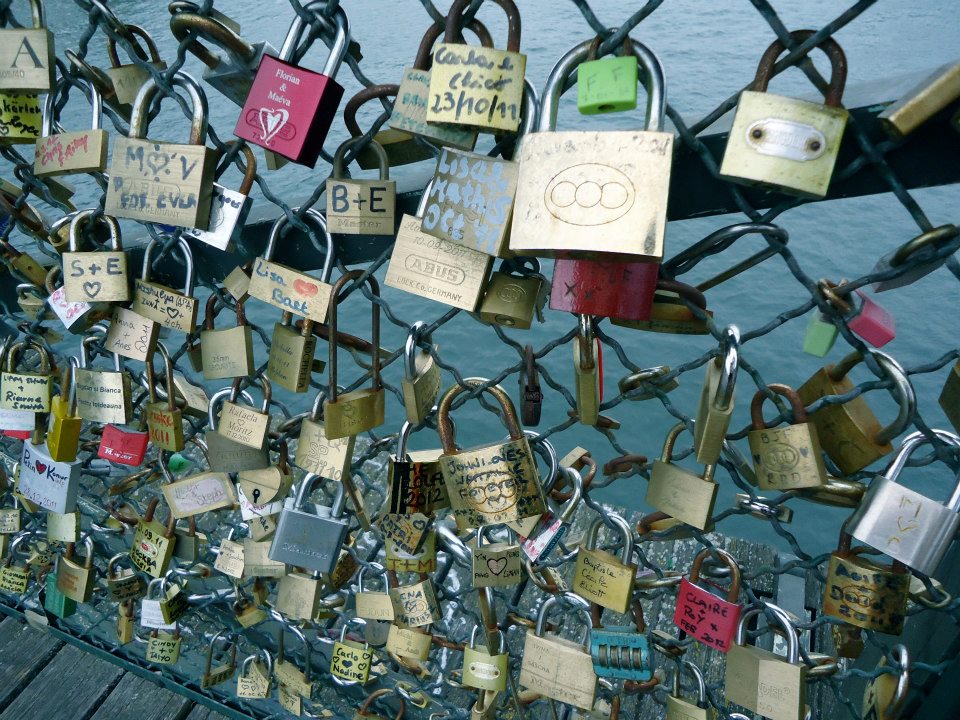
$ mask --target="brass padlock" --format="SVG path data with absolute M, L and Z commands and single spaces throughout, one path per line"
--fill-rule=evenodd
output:
M 436 363 L 431 352 L 417 346 L 422 337 L 429 344 L 430 336 L 426 333 L 427 323 L 418 320 L 411 327 L 407 337 L 404 349 L 404 378 L 400 381 L 407 421 L 416 426 L 422 423 L 433 408 L 438 396 L 441 382 L 441 368 Z
M 272 674 L 272 660 L 266 650 L 260 650 L 257 655 L 248 656 L 241 665 L 241 671 L 237 681 L 237 694 L 238 698 L 257 699 L 265 699 L 270 697 Z M 260 662 L 260 657 L 264 658 L 267 662 Z
M 294 571 L 287 574 L 280 578 L 277 585 L 277 596 L 275 604 L 276 610 L 289 618 L 306 620 L 311 621 L 316 617 L 322 592 L 319 577 L 302 572 Z
M 89 347 L 96 344 L 100 333 L 94 326 L 92 334 L 84 336 L 81 344 L 80 366 L 75 370 L 74 380 L 77 408 L 77 413 L 82 419 L 98 423 L 111 423 L 122 424 L 129 423 L 133 417 L 131 381 L 129 374 L 122 369 L 119 356 L 113 352 L 113 371 L 91 369 L 92 360 L 89 355 Z
M 32 27 L 16 26 L 9 24 L 0 30 L 0 67 L 5 68 L 0 78 L 0 91 L 6 92 L 12 90 L 24 93 L 45 93 L 55 88 L 56 66 L 54 35 L 46 28 L 44 20 L 44 8 L 41 0 L 30 0 Z
M 80 88 L 87 90 L 92 108 L 92 119 L 90 129 L 73 132 L 63 132 L 58 123 L 56 128 L 62 131 L 54 134 L 55 96 L 68 85 L 62 79 L 56 85 L 56 89 L 46 94 L 43 109 L 42 137 L 37 138 L 35 148 L 34 173 L 39 176 L 52 176 L 75 173 L 102 172 L 106 167 L 109 138 L 107 131 L 101 128 L 102 120 L 102 98 L 93 83 L 81 83 Z
M 182 639 L 178 625 L 173 633 L 163 632 L 155 629 L 150 633 L 145 654 L 145 658 L 148 663 L 163 665 L 175 665 L 179 659 Z
M 577 553 L 572 590 L 588 601 L 620 613 L 627 613 L 631 603 L 634 578 L 638 568 L 633 559 L 634 546 L 632 529 L 622 517 L 610 512 L 605 519 L 598 517 L 588 526 Z M 608 521 L 619 529 L 623 542 L 619 558 L 597 547 L 599 530 Z
M 110 251 L 79 252 L 81 229 L 85 224 L 94 222 L 94 210 L 83 210 L 74 215 L 70 223 L 69 251 L 63 254 L 64 297 L 68 302 L 87 303 L 126 302 L 131 298 L 127 274 L 127 257 L 122 248 L 120 230 L 116 219 L 109 215 L 101 215 L 98 220 L 106 225 L 109 230 L 111 247 Z
M 204 328 L 200 334 L 200 346 L 203 376 L 206 380 L 244 377 L 254 373 L 252 330 L 246 322 L 244 300 L 236 302 L 236 327 L 218 331 L 214 326 L 214 320 L 217 313 L 218 293 L 212 293 L 207 300 L 205 308 Z
M 716 463 L 720 456 L 734 407 L 734 390 L 738 371 L 740 338 L 739 330 L 734 324 L 725 328 L 720 350 L 720 356 L 710 359 L 707 363 L 706 375 L 702 389 L 694 429 L 694 446 L 697 462 L 705 464 Z
M 430 146 L 417 140 L 411 133 L 391 127 L 379 130 L 373 139 L 383 148 L 391 166 L 403 165 L 433 158 Z M 380 98 L 395 97 L 399 103 L 399 86 L 395 84 L 376 84 L 361 89 L 344 105 L 343 116 L 344 124 L 352 138 L 364 135 L 357 121 L 356 114 L 359 108 L 371 100 Z M 361 169 L 376 169 L 379 165 L 379 159 L 374 147 L 366 147 L 358 152 L 356 159 Z M 392 124 L 393 112 L 391 111 L 388 123 Z
M 149 388 L 149 401 L 144 408 L 150 441 L 158 449 L 173 452 L 179 452 L 185 448 L 182 411 L 176 406 L 172 361 L 168 352 L 163 344 L 158 343 L 157 348 L 163 360 L 165 369 L 167 401 L 157 401 L 155 380 L 152 355 L 146 364 L 146 375 Z
M 107 37 L 107 52 L 111 65 L 105 72 L 112 86 L 115 102 L 121 107 L 121 114 L 129 118 L 132 112 L 132 106 L 142 85 L 151 79 L 151 74 L 146 65 L 151 65 L 156 70 L 161 72 L 167 69 L 166 63 L 160 58 L 158 49 L 154 40 L 144 28 L 131 24 L 124 24 L 124 35 L 142 38 L 151 58 L 148 63 L 143 62 L 147 56 L 139 44 L 133 45 L 138 55 L 135 62 L 124 65 L 120 63 L 115 36 L 111 35 Z
M 267 468 L 270 464 L 267 439 L 266 437 L 260 447 L 252 448 L 229 439 L 218 432 L 219 409 L 225 400 L 233 394 L 232 386 L 216 392 L 210 398 L 208 412 L 208 426 L 205 436 L 209 467 L 216 472 L 235 472 Z M 251 405 L 254 401 L 252 396 L 245 390 L 239 394 Z
M 37 341 L 30 339 L 15 344 L 7 351 L 4 372 L 0 373 L 0 410 L 19 410 L 37 413 L 45 413 L 50 411 L 53 380 L 50 353 Z M 38 355 L 40 365 L 38 373 L 17 372 L 17 368 L 22 354 L 31 349 Z
M 674 673 L 673 682 L 673 690 L 667 697 L 666 720 L 711 720 L 716 716 L 708 701 L 705 681 L 702 672 L 698 666 L 687 660 L 681 660 Z M 681 668 L 688 670 L 695 678 L 698 690 L 696 703 L 692 703 L 682 698 L 681 693 Z
M 133 601 L 141 598 L 145 593 L 146 587 L 141 578 L 132 568 L 117 570 L 117 566 L 120 562 L 129 557 L 126 553 L 118 553 L 109 559 L 106 573 L 108 597 L 111 601 L 122 603 L 128 600 Z
M 484 690 L 502 692 L 506 690 L 509 658 L 503 632 L 498 629 L 494 633 L 498 639 L 498 645 L 492 653 L 488 648 L 476 645 L 476 637 L 479 626 L 475 625 L 471 632 L 469 645 L 464 648 L 462 682 L 463 686 Z
M 379 179 L 356 179 L 344 177 L 344 155 L 359 142 L 359 138 L 350 138 L 342 143 L 334 154 L 332 172 L 326 184 L 326 218 L 330 232 L 344 235 L 393 236 L 395 228 L 396 181 L 389 179 L 389 160 L 383 147 L 375 140 L 371 140 L 367 148 L 373 150 L 379 159 Z
M 602 390 L 603 386 L 601 344 L 595 337 L 593 331 L 594 319 L 586 315 L 579 315 L 579 331 L 572 343 L 575 376 L 576 410 L 580 422 L 585 425 L 596 425 L 599 420 L 599 410 L 602 399 Z
M 827 194 L 849 113 L 841 105 L 847 70 L 846 57 L 839 44 L 831 37 L 825 37 L 815 45 L 827 53 L 832 69 L 830 83 L 825 94 L 825 105 L 767 93 L 767 87 L 778 57 L 787 50 L 780 39 L 774 41 L 763 54 L 750 90 L 742 90 L 720 169 L 720 177 L 736 182 L 803 197 L 822 198 Z M 816 34 L 814 30 L 798 30 L 790 33 L 791 44 L 802 44 Z
M 284 685 L 293 692 L 305 699 L 310 699 L 312 692 L 311 646 L 303 634 L 295 625 L 281 626 L 278 632 L 277 647 L 277 656 L 274 668 L 274 676 L 278 683 Z M 285 659 L 285 644 L 284 639 L 285 629 L 300 639 L 304 647 L 304 657 L 305 669 L 302 671 L 290 661 Z
M 288 445 L 286 441 L 280 441 L 277 463 L 266 468 L 253 470 L 243 470 L 238 473 L 238 483 L 244 494 L 255 505 L 262 505 L 282 500 L 288 493 L 293 483 L 293 475 L 288 463 Z
M 910 687 L 911 677 L 911 659 L 907 646 L 898 643 L 892 649 L 891 654 L 898 666 L 896 675 L 880 671 L 868 684 L 864 693 L 862 709 L 863 720 L 898 720 L 902 717 Z M 876 670 L 881 670 L 888 665 L 888 656 L 882 656 Z
M 150 281 L 151 269 L 151 255 L 159 241 L 151 238 L 144 252 L 141 278 L 134 282 L 134 296 L 131 309 L 165 327 L 189 334 L 196 330 L 198 300 L 193 296 L 194 288 L 194 257 L 189 245 L 182 237 L 176 243 L 184 260 L 185 266 L 185 283 L 182 293 L 167 287 Z
M 263 392 L 263 401 L 259 411 L 251 407 L 245 407 L 239 404 L 241 378 L 235 378 L 232 384 L 228 401 L 223 403 L 218 424 L 215 431 L 232 442 L 259 450 L 264 447 L 267 441 L 270 422 L 269 409 L 272 397 L 271 384 L 266 377 L 260 376 L 260 381 Z
M 73 558 L 75 547 L 75 543 L 68 543 L 64 554 L 59 557 L 57 575 L 57 589 L 67 597 L 79 603 L 87 603 L 92 597 L 95 578 L 95 570 L 93 565 L 94 553 L 93 539 L 91 535 L 87 535 L 84 541 L 86 556 L 82 565 Z
M 481 320 L 487 323 L 500 325 L 517 329 L 529 329 L 535 315 L 539 314 L 539 318 L 542 323 L 542 307 L 549 292 L 549 284 L 540 270 L 539 261 L 535 258 L 515 258 L 502 261 L 500 269 L 492 273 L 486 287 L 484 297 L 478 312 Z
M 664 442 L 661 458 L 653 463 L 646 498 L 646 503 L 674 518 L 704 531 L 709 531 L 713 528 L 712 516 L 719 485 L 713 481 L 715 464 L 707 464 L 701 476 L 672 464 L 671 460 L 675 443 L 680 434 L 686 429 L 686 425 L 680 421 L 669 431 Z
M 157 322 L 134 311 L 123 307 L 115 306 L 111 314 L 104 349 L 129 359 L 141 362 L 145 362 L 153 354 L 161 328 Z
M 373 658 L 373 652 L 368 644 L 351 640 L 346 637 L 347 627 L 350 621 L 346 621 L 342 627 L 339 639 L 335 642 L 332 650 L 330 670 L 332 676 L 342 681 L 348 685 L 357 684 L 364 685 L 368 681 Z
M 221 630 L 211 638 L 207 652 L 205 668 L 200 685 L 202 689 L 210 688 L 231 679 L 236 669 L 236 658 L 238 639 L 231 640 L 226 634 L 227 630 Z M 213 657 L 216 641 L 221 638 L 230 645 L 230 653 L 226 662 L 213 667 Z
M 159 503 L 159 498 L 154 497 L 150 502 L 143 517 L 138 521 L 130 551 L 131 562 L 139 570 L 148 574 L 154 578 L 160 578 L 166 573 L 173 554 L 175 518 L 171 512 L 166 526 L 153 519 Z
M 124 645 L 132 642 L 135 634 L 135 613 L 134 600 L 130 599 L 120 603 L 118 607 L 118 614 L 115 625 L 116 636 L 119 644 Z

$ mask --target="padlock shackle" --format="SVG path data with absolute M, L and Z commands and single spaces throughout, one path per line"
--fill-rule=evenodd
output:
M 732 404 L 739 365 L 740 333 L 739 328 L 735 325 L 729 325 L 724 329 L 720 344 L 722 357 L 713 358 L 713 362 L 722 370 L 713 402 L 714 407 L 725 412 Z
M 593 329 L 594 321 L 592 317 L 588 315 L 580 314 L 578 317 L 578 329 L 576 337 L 579 347 L 580 354 L 578 371 L 586 371 L 591 370 L 597 367 Z
M 321 74 L 331 78 L 335 77 L 344 59 L 350 44 L 350 26 L 348 17 L 341 7 L 337 7 L 331 18 L 312 8 L 316 6 L 326 7 L 326 3 L 318 0 L 306 4 L 302 9 L 310 13 L 328 30 L 332 30 L 334 34 L 329 54 L 322 70 Z M 281 61 L 294 64 L 299 54 L 298 49 L 303 33 L 307 28 L 308 24 L 301 15 L 297 13 L 288 31 L 278 57 Z
M 673 683 L 671 695 L 676 698 L 681 698 L 681 670 L 686 669 L 693 675 L 697 685 L 698 693 L 697 708 L 707 708 L 707 690 L 705 680 L 701 669 L 695 664 L 687 660 L 681 660 L 678 665 L 673 675 Z
M 364 276 L 365 270 L 352 270 L 344 274 L 333 287 L 328 313 L 329 341 L 328 372 L 329 382 L 327 403 L 335 403 L 338 393 L 337 378 L 338 356 L 338 332 L 337 328 L 340 293 L 347 284 Z M 379 284 L 375 277 L 369 275 L 364 279 L 374 298 L 371 304 L 371 375 L 374 391 L 382 388 L 381 376 L 380 339 L 380 305 L 377 301 L 380 297 Z
M 673 450 L 679 435 L 687 429 L 686 424 L 681 420 L 669 430 L 664 442 L 662 451 L 660 461 L 664 463 L 670 463 L 672 460 Z M 715 471 L 715 464 L 707 464 L 701 477 L 704 481 L 713 482 Z
M 508 35 L 506 48 L 508 52 L 518 53 L 520 49 L 521 33 L 521 19 L 519 11 L 513 0 L 491 0 L 503 9 L 507 17 Z M 473 0 L 455 0 L 447 13 L 443 43 L 456 43 L 459 36 L 463 13 L 471 4 Z
M 418 344 L 422 338 L 428 343 L 431 341 L 431 336 L 427 331 L 428 325 L 425 321 L 419 320 L 412 324 L 406 339 L 404 349 L 404 368 L 405 378 L 411 381 L 415 380 L 417 376 L 416 361 Z
M 660 277 L 657 281 L 655 293 L 662 291 L 676 294 L 683 300 L 693 304 L 705 313 L 707 305 L 706 299 L 702 292 L 697 288 L 683 282 Z
M 123 24 L 129 38 L 127 38 L 140 60 L 145 61 L 147 56 L 141 49 L 134 36 L 141 38 L 144 42 L 149 53 L 151 63 L 158 63 L 162 62 L 157 45 L 150 34 L 143 27 L 133 24 Z M 121 63 L 118 56 L 116 39 L 109 35 L 106 40 L 108 57 L 111 63 L 111 67 L 116 68 L 121 67 Z
M 91 209 L 85 209 L 74 213 L 70 222 L 68 251 L 73 252 L 79 251 L 79 241 L 81 229 L 87 222 L 102 222 L 108 227 L 111 249 L 118 251 L 122 250 L 121 234 L 119 224 L 114 216 L 101 213 L 95 217 L 95 213 L 99 213 L 99 210 Z
M 416 218 L 421 219 L 423 218 L 427 206 L 429 202 L 429 196 L 435 180 L 431 179 L 426 184 L 423 189 L 416 211 Z
M 597 34 L 591 43 L 586 61 L 592 61 L 600 59 L 598 55 L 600 45 L 605 39 L 605 35 Z M 625 36 L 620 50 L 622 58 L 632 55 L 629 36 Z M 616 56 L 616 49 L 600 57 L 611 56 Z M 610 31 L 614 32 L 616 28 L 611 28 Z
M 426 71 L 430 70 L 432 63 L 432 52 L 435 42 L 445 31 L 446 20 L 434 22 L 426 31 L 421 41 L 412 67 L 417 70 Z M 494 42 L 486 26 L 475 17 L 465 26 L 474 33 L 482 47 L 493 48 Z M 462 31 L 458 31 L 456 42 L 461 43 L 466 43 Z
M 185 238 L 181 235 L 177 241 L 177 246 L 184 260 L 185 274 L 185 282 L 183 292 L 184 296 L 192 296 L 195 285 L 195 270 L 193 253 Z M 161 241 L 156 238 L 152 238 L 148 243 L 145 250 L 141 270 L 141 278 L 144 282 L 148 282 L 150 278 L 152 266 L 151 258 L 153 250 Z M 212 297 L 216 296 L 215 292 Z
M 40 374 L 48 376 L 51 372 L 51 362 L 50 355 L 46 348 L 38 341 L 29 337 L 27 339 L 13 344 L 6 353 L 6 372 L 11 373 L 15 372 L 19 363 L 20 355 L 29 349 L 33 349 L 38 355 L 40 359 Z
M 363 585 L 363 578 L 369 568 L 377 571 L 377 576 L 384 578 L 384 586 L 387 587 L 386 568 L 378 562 L 371 562 L 366 565 L 361 567 L 357 574 L 357 583 L 358 593 L 365 592 Z
M 300 639 L 304 646 L 304 654 L 305 668 L 303 673 L 305 681 L 312 684 L 311 673 L 312 675 L 311 660 L 311 648 L 309 643 L 300 629 L 284 621 L 278 631 L 277 649 L 277 664 L 284 661 L 285 657 L 284 646 L 284 639 L 285 631 L 288 631 Z
M 224 388 L 214 393 L 210 398 L 208 409 L 208 426 L 211 431 L 215 431 L 218 425 L 217 410 L 220 405 L 231 397 L 233 391 L 232 386 Z M 254 401 L 252 395 L 245 389 L 240 392 L 240 397 L 246 400 L 249 405 L 254 406 Z
M 154 357 L 158 351 L 164 364 L 165 381 L 166 385 L 165 392 L 167 396 L 167 410 L 172 413 L 176 411 L 174 376 L 173 372 L 174 364 L 164 344 L 157 341 L 154 352 L 146 359 L 145 367 L 150 403 L 156 402 L 156 380 L 153 362 Z
M 767 609 L 783 628 L 787 647 L 786 663 L 797 665 L 800 661 L 799 644 L 798 635 L 788 615 L 781 607 L 768 602 L 762 601 L 762 605 L 745 609 L 741 614 L 737 627 L 735 638 L 735 644 L 743 646 L 746 642 L 747 625 L 752 617 L 764 614 Z M 769 616 L 767 619 L 769 624 Z
M 88 345 L 93 345 L 98 342 L 102 342 L 105 338 L 107 333 L 106 328 L 98 324 L 93 326 L 89 330 L 89 334 L 84 335 L 81 341 L 80 364 L 81 368 L 87 369 L 91 363 L 88 353 Z M 121 360 L 118 353 L 112 353 L 114 362 L 114 372 L 122 372 Z M 98 338 L 97 335 L 102 335 L 102 338 Z M 99 349 L 103 350 L 102 345 Z
M 260 411 L 261 414 L 268 414 L 270 405 L 272 400 L 272 385 L 269 379 L 266 375 L 259 375 L 255 377 L 260 381 L 263 399 Z M 232 381 L 229 398 L 229 401 L 235 403 L 241 395 L 240 390 L 240 383 L 245 378 L 237 377 Z M 251 402 L 251 406 L 255 405 Z
M 356 145 L 362 140 L 362 136 L 354 136 L 344 141 L 336 150 L 333 159 L 331 179 L 343 179 L 344 175 L 344 157 L 348 149 Z M 386 152 L 381 144 L 375 139 L 371 139 L 366 147 L 369 147 L 377 157 L 378 161 L 379 180 L 389 180 L 389 160 Z
M 182 44 L 192 30 L 197 35 L 186 46 L 189 51 L 210 69 L 216 69 L 225 59 L 210 51 L 200 41 L 200 37 L 215 44 L 232 56 L 239 59 L 244 66 L 256 58 L 257 50 L 230 28 L 225 25 L 218 19 L 189 12 L 175 12 L 170 19 L 170 30 L 178 42 Z
M 689 582 L 696 586 L 700 578 L 700 574 L 703 563 L 708 556 L 713 555 L 719 558 L 730 570 L 730 586 L 727 593 L 727 602 L 736 603 L 739 597 L 741 586 L 741 570 L 735 558 L 728 552 L 720 548 L 705 548 L 696 555 L 689 574 Z
M 896 484 L 899 476 L 913 452 L 922 445 L 933 443 L 922 431 L 916 431 L 904 438 L 899 449 L 887 467 L 871 483 L 871 487 L 880 477 Z M 960 436 L 946 430 L 932 429 L 931 431 L 941 442 L 960 448 Z M 955 511 L 960 511 L 960 481 L 954 488 L 946 506 Z
M 92 66 L 70 49 L 65 49 L 64 54 L 72 66 L 76 69 L 79 76 L 92 84 L 100 93 L 103 100 L 116 109 L 116 103 L 110 101 L 115 100 L 115 91 L 109 78 L 101 69 Z M 118 114 L 124 114 L 118 110 Z
M 257 171 L 257 163 L 256 158 L 249 144 L 244 144 L 240 152 L 244 155 L 243 176 L 238 192 L 245 196 L 249 195 L 256 177 Z M 225 143 L 220 155 L 221 160 L 227 155 L 231 147 L 237 144 L 238 140 L 230 140 Z M 222 174 L 228 170 L 230 164 L 222 163 L 217 168 L 214 175 L 215 179 L 219 179 Z
M 313 208 L 308 208 L 298 217 L 303 223 L 312 222 L 316 228 L 321 229 L 326 245 L 325 257 L 320 279 L 323 283 L 329 283 L 335 260 L 335 252 L 333 239 L 327 228 L 326 220 L 322 213 Z M 267 245 L 264 251 L 263 259 L 268 261 L 272 259 L 281 231 L 289 221 L 287 214 L 282 214 L 275 222 L 271 229 Z M 299 213 L 301 209 L 299 206 L 290 209 L 293 214 Z
M 831 64 L 831 76 L 824 103 L 828 107 L 840 108 L 847 75 L 847 60 L 844 52 L 838 42 L 831 37 L 826 37 L 814 45 L 825 52 Z M 776 61 L 786 50 L 786 45 L 778 38 L 766 50 L 760 60 L 754 80 L 749 89 L 762 93 L 766 92 Z M 802 44 L 815 35 L 817 31 L 807 29 L 790 32 L 791 41 L 796 44 Z
M 405 714 L 406 702 L 403 696 L 392 688 L 380 688 L 370 693 L 364 700 L 357 711 L 357 716 L 361 718 L 372 717 L 368 713 L 373 703 L 380 698 L 393 694 L 396 694 L 399 700 L 398 710 L 394 720 L 402 720 Z
M 222 629 L 213 636 L 210 641 L 206 657 L 205 670 L 205 675 L 209 675 L 212 668 L 212 662 L 215 645 L 217 640 L 223 638 L 225 642 L 230 644 L 231 649 L 231 656 L 230 665 L 235 667 L 236 663 L 237 642 L 229 637 L 227 629 Z
M 390 97 L 396 97 L 399 90 L 399 84 L 376 84 L 363 88 L 352 97 L 344 107 L 342 116 L 345 125 L 352 138 L 363 135 L 356 117 L 358 109 L 372 99 Z
M 937 248 L 948 243 L 953 240 L 960 234 L 960 230 L 954 224 L 946 224 L 929 230 L 899 246 L 890 258 L 889 263 L 892 269 L 906 262 L 913 254 L 931 246 Z
M 54 118 L 54 102 L 56 97 L 61 91 L 65 94 L 69 92 L 69 87 L 65 80 L 61 77 L 52 90 L 46 94 L 42 109 L 41 136 L 45 137 L 53 134 Z M 90 130 L 98 130 L 102 129 L 102 95 L 91 81 L 81 80 L 80 85 L 91 105 L 92 116 Z
M 454 384 L 443 395 L 438 406 L 437 419 L 438 430 L 444 454 L 453 454 L 457 453 L 455 433 L 451 423 L 450 410 L 453 400 L 459 395 L 464 392 L 484 385 L 487 381 L 482 378 L 466 378 L 463 384 Z M 482 392 L 488 392 L 496 399 L 502 410 L 502 420 L 508 429 L 511 440 L 520 440 L 526 438 L 520 427 L 513 404 L 506 392 L 498 386 L 484 388 Z
M 580 43 L 572 48 L 563 55 L 550 72 L 543 90 L 537 131 L 542 132 L 555 130 L 560 98 L 566 80 L 577 68 L 580 64 L 588 59 L 593 38 Z M 666 104 L 665 81 L 661 63 L 655 54 L 644 44 L 631 40 L 634 54 L 643 70 L 639 77 L 648 95 L 645 117 L 645 131 L 663 131 Z
M 191 128 L 188 143 L 192 145 L 204 146 L 207 138 L 208 122 L 208 107 L 205 94 L 196 81 L 189 75 L 182 71 L 177 71 L 170 81 L 171 84 L 185 89 L 190 99 L 192 110 Z M 142 139 L 146 138 L 149 106 L 160 88 L 152 77 L 142 84 L 132 105 L 129 133 L 127 137 L 135 139 Z
M 586 620 L 586 627 L 582 642 L 587 653 L 589 653 L 590 633 L 592 626 L 592 618 L 590 614 L 590 602 L 573 593 L 568 591 L 552 595 L 543 602 L 538 611 L 534 632 L 536 636 L 543 637 L 546 627 L 546 621 L 551 608 L 560 604 L 567 604 L 582 614 Z
M 610 511 L 605 518 L 598 516 L 590 523 L 583 537 L 583 548 L 587 550 L 596 550 L 600 529 L 612 523 L 620 532 L 623 542 L 623 547 L 620 553 L 620 561 L 625 565 L 631 565 L 634 548 L 633 534 L 632 529 L 623 517 Z
M 790 403 L 793 414 L 793 424 L 799 425 L 808 422 L 808 417 L 804 405 L 796 391 L 785 384 L 775 383 L 766 386 L 766 392 L 762 389 L 758 389 L 751 402 L 751 413 L 752 429 L 757 430 L 766 430 L 762 412 L 762 407 L 768 393 L 778 394 L 786 398 Z

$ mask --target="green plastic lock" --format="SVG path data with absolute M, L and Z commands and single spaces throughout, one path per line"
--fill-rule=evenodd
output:
M 818 357 L 824 357 L 832 348 L 835 343 L 839 333 L 839 329 L 820 312 L 816 311 L 807 326 L 803 344 L 803 352 Z
M 64 619 L 74 614 L 77 608 L 77 603 L 72 599 L 64 595 L 57 587 L 57 575 L 51 572 L 46 575 L 45 587 L 44 606 L 45 611 L 61 619 Z
M 628 39 L 624 44 L 624 57 L 611 56 L 599 59 L 591 59 L 579 64 L 577 77 L 578 107 L 581 114 L 588 115 L 633 110 L 637 105 L 638 63 Z M 594 58 L 600 41 L 598 36 L 591 48 L 590 58 Z
M 190 459 L 179 453 L 173 453 L 170 457 L 168 463 L 168 468 L 170 472 L 175 474 L 183 471 L 190 467 L 193 463 Z

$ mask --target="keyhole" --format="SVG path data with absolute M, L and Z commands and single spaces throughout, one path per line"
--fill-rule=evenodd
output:
M 258 500 L 261 493 L 262 492 L 258 489 L 260 488 L 255 488 L 252 494 L 254 505 L 259 504 Z

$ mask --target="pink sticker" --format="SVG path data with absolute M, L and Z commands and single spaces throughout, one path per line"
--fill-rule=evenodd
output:
M 685 577 L 681 583 L 674 618 L 674 622 L 680 629 L 703 644 L 726 653 L 732 645 L 741 611 L 741 605 L 729 602 L 688 581 Z

